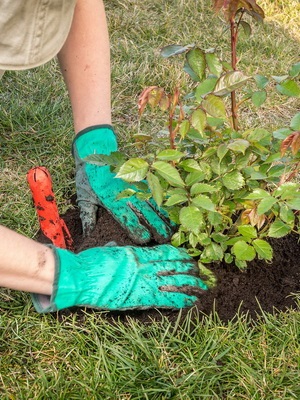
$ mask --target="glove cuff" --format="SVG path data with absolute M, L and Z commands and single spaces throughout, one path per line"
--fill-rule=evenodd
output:
M 38 313 L 43 313 L 54 312 L 58 310 L 58 309 L 55 304 L 54 300 L 56 296 L 58 287 L 58 282 L 60 270 L 60 260 L 59 256 L 57 252 L 58 249 L 54 246 L 48 243 L 47 247 L 49 247 L 53 250 L 55 258 L 55 272 L 53 286 L 53 290 L 51 296 L 48 295 L 31 293 L 31 297 L 33 304 L 35 308 Z
M 112 152 L 117 151 L 117 142 L 115 134 L 112 125 L 96 125 L 87 128 L 83 130 L 78 133 L 73 141 L 72 146 L 72 153 L 76 161 L 77 159 L 81 160 L 90 155 L 95 154 L 101 154 L 108 155 Z

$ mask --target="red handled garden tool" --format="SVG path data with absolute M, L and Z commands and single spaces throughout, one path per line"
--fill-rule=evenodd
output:
M 44 167 L 34 167 L 28 171 L 27 178 L 35 207 L 38 216 L 40 227 L 43 233 L 56 247 L 73 250 L 73 241 L 69 231 L 65 223 L 59 214 L 52 186 L 52 180 L 49 171 Z

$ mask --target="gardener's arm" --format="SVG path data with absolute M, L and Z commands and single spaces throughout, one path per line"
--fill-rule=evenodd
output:
M 102 0 L 77 0 L 70 32 L 64 45 L 58 55 L 61 68 L 69 93 L 72 107 L 75 133 L 76 133 L 90 126 L 102 124 L 111 124 L 111 105 L 110 58 L 110 47 L 104 6 Z
M 199 278 L 195 277 L 195 266 L 192 260 L 184 250 L 180 250 L 168 245 L 158 246 L 151 248 L 115 247 L 100 247 L 87 250 L 76 255 L 69 251 L 43 245 L 16 233 L 0 225 L 0 286 L 18 290 L 37 293 L 33 297 L 34 304 L 38 312 L 50 312 L 74 306 L 84 306 L 108 310 L 146 309 L 155 307 L 162 308 L 180 308 L 192 306 L 197 298 L 193 295 L 186 294 L 187 288 L 192 287 L 194 295 L 198 289 L 199 295 L 206 287 Z
M 129 234 L 136 243 L 145 243 L 153 239 L 160 243 L 165 243 L 170 239 L 173 229 L 167 217 L 158 209 L 154 203 L 148 203 L 134 198 L 117 200 L 118 194 L 129 186 L 119 179 L 115 179 L 115 175 L 111 173 L 108 167 L 101 167 L 84 163 L 84 158 L 92 154 L 109 154 L 117 149 L 117 142 L 111 123 L 110 76 L 110 55 L 108 34 L 104 7 L 101 0 L 78 0 L 76 6 L 70 33 L 58 56 L 60 64 L 68 89 L 72 106 L 76 137 L 73 148 L 76 164 L 76 176 L 77 198 L 80 209 L 84 232 L 86 236 L 94 227 L 96 222 L 96 213 L 99 206 L 107 209 Z

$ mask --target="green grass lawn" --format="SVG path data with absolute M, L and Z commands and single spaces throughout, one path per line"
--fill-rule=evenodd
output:
M 1 289 L 0 298 L 0 399 L 214 399 L 300 399 L 299 375 L 300 359 L 300 314 L 296 310 L 274 316 L 266 315 L 253 325 L 242 318 L 225 326 L 215 315 L 204 322 L 191 321 L 188 316 L 183 324 L 172 325 L 166 320 L 143 326 L 135 322 L 109 324 L 100 313 L 88 313 L 82 318 L 75 314 L 61 319 L 49 315 L 41 316 L 36 314 L 27 294 Z M 0 169 L 0 223 L 30 237 L 36 234 L 38 226 L 26 181 L 26 173 L 32 166 L 45 165 L 51 172 L 61 214 L 71 207 L 68 200 L 75 190 L 73 175 L 74 166 L 70 151 L 73 136 L 71 112 L 66 91 L 56 62 L 52 61 L 45 66 L 24 72 L 7 72 L 0 83 Z M 126 143 L 129 154 L 132 135 L 138 132 L 153 133 L 162 128 L 160 122 L 146 117 L 140 127 L 137 114 L 137 97 L 145 86 L 157 84 L 172 89 L 177 82 L 185 89 L 191 84 L 183 73 L 181 60 L 165 60 L 159 57 L 159 49 L 168 44 L 176 43 L 181 44 L 195 43 L 205 49 L 215 46 L 225 59 L 229 55 L 228 36 L 220 17 L 212 14 L 209 1 L 112 0 L 106 2 L 111 40 L 112 65 L 113 118 L 122 147 Z M 298 0 L 263 0 L 258 2 L 266 11 L 266 20 L 263 26 L 254 26 L 253 34 L 249 39 L 241 35 L 238 49 L 240 56 L 240 68 L 246 72 L 279 75 L 286 73 L 290 65 L 300 59 L 300 4 Z M 249 107 L 242 110 L 243 123 L 272 129 L 288 125 L 291 118 L 299 108 L 299 101 L 274 96 L 259 110 Z

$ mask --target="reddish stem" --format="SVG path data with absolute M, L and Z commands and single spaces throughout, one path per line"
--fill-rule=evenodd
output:
M 238 29 L 235 25 L 235 21 L 233 16 L 230 21 L 231 39 L 231 62 L 232 68 L 235 72 L 236 69 L 237 63 L 237 54 L 236 50 L 237 40 Z M 231 109 L 233 128 L 238 131 L 237 112 L 236 92 L 232 90 L 231 94 Z
M 168 129 L 169 127 L 169 133 L 170 147 L 171 149 L 175 149 L 176 148 L 175 143 L 175 133 L 173 129 L 173 114 L 171 111 L 169 114 L 169 124 Z

